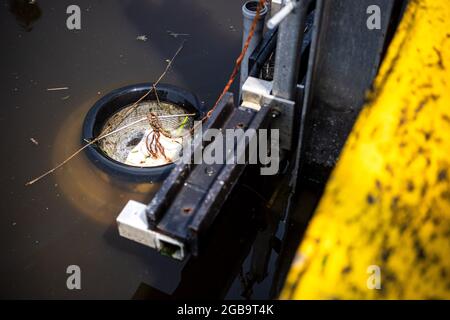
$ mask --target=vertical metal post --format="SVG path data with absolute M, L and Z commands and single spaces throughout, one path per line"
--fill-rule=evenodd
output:
M 310 1 L 308 0 L 300 0 L 295 9 L 282 21 L 279 27 L 275 64 L 273 89 L 272 94 L 277 97 L 289 100 L 294 100 L 296 95 L 296 87 L 298 79 L 300 60 L 300 53 L 304 32 L 304 28 L 308 6 Z M 290 1 L 297 1 L 295 0 L 284 0 L 283 5 Z
M 248 77 L 249 67 L 249 58 L 262 39 L 265 19 L 265 17 L 268 12 L 267 6 L 264 6 L 261 10 L 259 20 L 256 26 L 254 34 L 249 44 L 249 46 L 241 64 L 240 79 L 240 89 Z M 243 35 L 242 46 L 244 46 L 250 32 L 254 17 L 256 16 L 256 10 L 258 5 L 258 1 L 248 1 L 244 4 L 242 8 L 243 20 Z

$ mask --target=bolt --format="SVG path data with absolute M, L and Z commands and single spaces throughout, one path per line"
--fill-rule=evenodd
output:
M 272 109 L 271 112 L 272 119 L 273 118 L 278 118 L 281 114 L 281 112 L 280 111 L 276 109 Z
M 213 168 L 211 167 L 207 167 L 205 170 L 205 172 L 208 176 L 212 176 L 215 172 Z

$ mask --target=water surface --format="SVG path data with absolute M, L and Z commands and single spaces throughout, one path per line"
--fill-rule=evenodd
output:
M 52 175 L 27 188 L 25 183 L 60 162 L 80 146 L 80 131 L 85 114 L 96 101 L 111 90 L 127 85 L 156 80 L 184 38 L 188 40 L 163 82 L 180 86 L 196 93 L 206 105 L 211 105 L 225 84 L 241 46 L 241 0 L 216 1 L 134 0 L 77 0 L 82 11 L 81 30 L 73 31 L 66 28 L 66 9 L 73 1 L 38 1 L 31 8 L 25 0 L 8 1 L 2 0 L 0 14 L 2 57 L 0 61 L 1 79 L 0 136 L 2 148 L 0 190 L 2 194 L 0 224 L 2 258 L 0 266 L 0 297 L 16 298 L 166 298 L 175 297 L 268 298 L 271 294 L 276 254 L 269 255 L 269 272 L 248 284 L 246 276 L 252 268 L 252 254 L 255 250 L 255 239 L 258 228 L 243 215 L 228 215 L 223 221 L 205 256 L 186 262 L 177 262 L 141 245 L 119 237 L 115 221 L 117 215 L 129 199 L 149 201 L 160 184 L 154 183 L 133 184 L 115 180 L 91 164 L 83 154 Z M 82 290 L 69 291 L 66 286 L 66 268 L 74 263 L 82 269 Z M 241 208 L 242 212 L 262 209 L 255 203 Z M 253 199 L 254 193 L 248 190 L 247 199 Z M 262 236 L 262 246 L 271 249 Z M 69 89 L 52 91 L 47 89 L 63 87 Z M 148 38 L 145 42 L 136 39 L 143 35 Z M 173 33 L 190 34 L 175 37 Z

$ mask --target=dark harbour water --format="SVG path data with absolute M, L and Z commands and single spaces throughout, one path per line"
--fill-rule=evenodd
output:
M 26 5 L 26 1 L 4 1 L 0 2 L 1 81 L 0 134 L 2 150 L 1 164 L 0 249 L 2 253 L 0 267 L 0 298 L 148 298 L 206 297 L 265 299 L 274 295 L 272 287 L 280 272 L 276 263 L 278 255 L 258 233 L 261 229 L 247 214 L 264 211 L 255 193 L 243 187 L 237 194 L 246 198 L 246 204 L 234 197 L 219 221 L 206 253 L 201 258 L 180 262 L 161 256 L 153 250 L 119 237 L 115 221 L 117 215 L 129 199 L 149 201 L 160 185 L 151 183 L 131 184 L 116 181 L 92 165 L 83 154 L 49 177 L 29 187 L 23 186 L 26 182 L 57 164 L 80 146 L 80 131 L 84 116 L 95 101 L 110 91 L 126 85 L 156 80 L 184 38 L 188 40 L 163 82 L 181 86 L 197 94 L 206 105 L 211 105 L 225 84 L 241 46 L 241 0 L 214 1 L 160 0 L 79 0 L 75 3 L 81 7 L 81 31 L 71 31 L 66 28 L 66 9 L 73 1 L 37 1 L 35 6 Z M 70 265 L 80 265 L 82 290 L 69 291 L 66 286 L 66 268 Z M 268 272 L 251 277 L 262 263 L 252 260 L 252 253 L 269 250 Z M 167 32 L 188 33 L 188 37 L 173 37 Z M 294 251 L 297 239 L 295 235 L 289 245 Z M 139 35 L 147 35 L 148 41 L 135 40 Z M 60 91 L 47 91 L 56 87 L 69 87 Z

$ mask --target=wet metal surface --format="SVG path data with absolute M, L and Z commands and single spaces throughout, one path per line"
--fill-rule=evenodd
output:
M 212 250 L 202 259 L 181 263 L 160 255 L 153 250 L 119 237 L 114 219 L 128 200 L 149 201 L 159 186 L 150 182 L 135 184 L 115 180 L 89 162 L 83 154 L 52 175 L 29 187 L 23 186 L 26 182 L 59 163 L 79 147 L 82 122 L 89 108 L 102 96 L 112 90 L 126 85 L 156 80 L 183 39 L 189 40 L 162 82 L 177 85 L 197 94 L 207 105 L 211 105 L 226 81 L 241 47 L 241 1 L 182 1 L 154 0 L 76 1 L 81 9 L 81 30 L 73 31 L 66 28 L 66 9 L 72 1 L 37 1 L 33 8 L 24 1 L 0 1 L 0 27 L 2 54 L 0 61 L 1 79 L 0 137 L 2 146 L 1 171 L 0 250 L 2 254 L 0 269 L 0 297 L 17 298 L 164 298 L 182 296 L 194 297 L 208 295 L 231 298 L 242 298 L 243 276 L 250 265 L 249 258 L 254 230 L 243 223 L 241 237 L 233 235 L 232 243 L 223 243 L 233 229 L 216 232 L 223 237 L 212 241 L 227 254 Z M 251 298 L 269 298 L 275 254 L 269 262 L 269 275 L 253 287 Z M 66 269 L 70 264 L 81 267 L 81 290 L 68 290 Z M 147 41 L 136 40 L 141 35 L 146 35 Z

